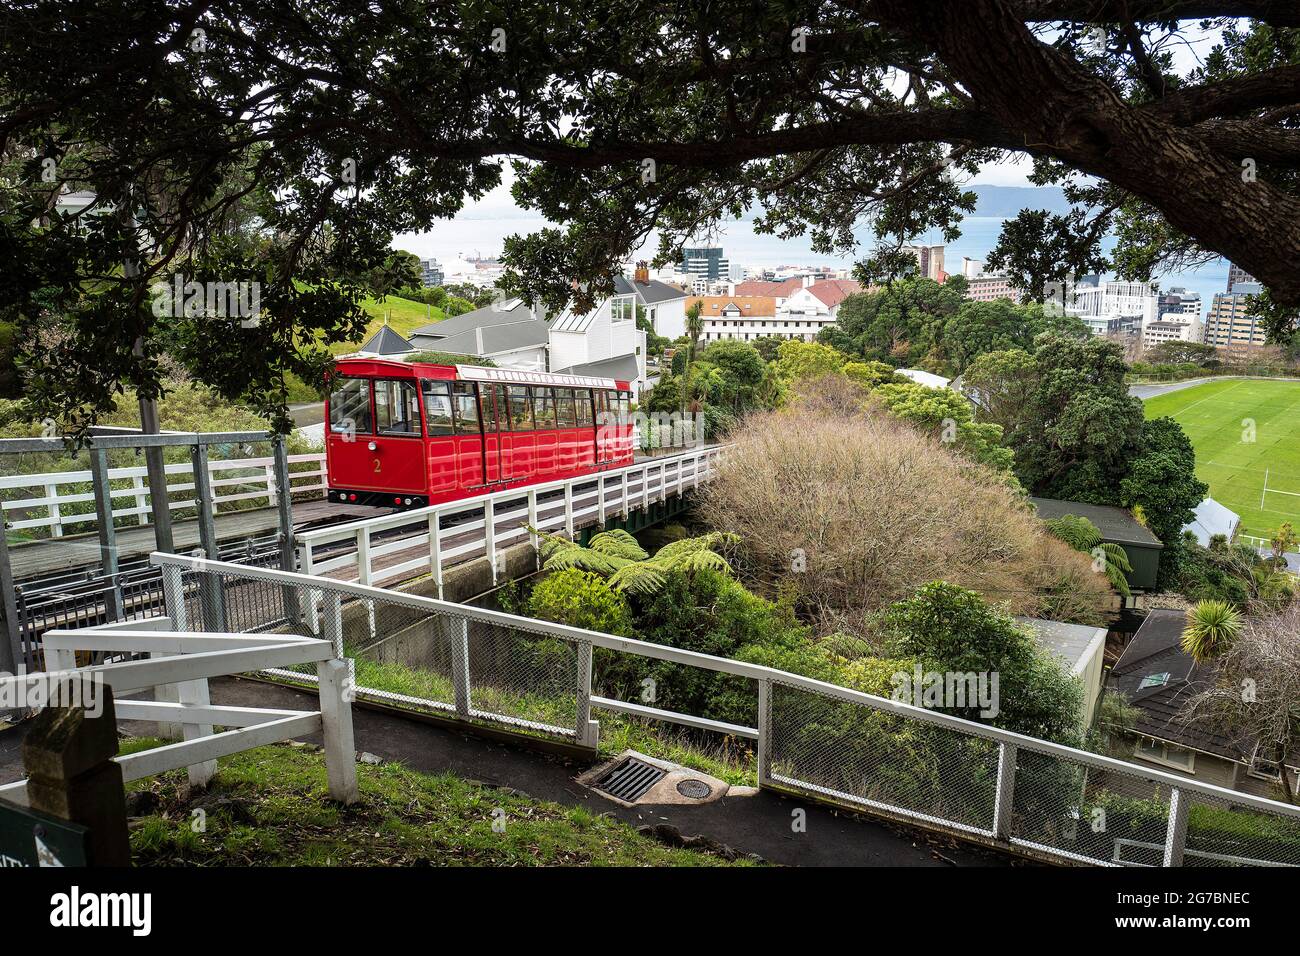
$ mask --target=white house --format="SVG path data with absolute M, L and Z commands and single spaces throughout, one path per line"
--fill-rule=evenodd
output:
M 1190 531 L 1194 534 L 1198 543 L 1203 547 L 1208 547 L 1211 539 L 1214 535 L 1221 534 L 1230 542 L 1234 539 L 1240 524 L 1240 516 L 1212 498 L 1207 497 L 1195 507 L 1192 521 L 1182 528 L 1183 533 Z
M 657 335 L 676 340 L 685 334 L 685 315 L 688 293 L 682 289 L 650 277 L 646 262 L 638 262 L 632 281 L 622 276 L 615 277 L 615 290 L 617 294 L 634 294 L 637 302 L 644 309 L 646 317 Z
M 633 381 L 634 398 L 638 396 L 646 375 L 646 334 L 637 328 L 635 320 L 636 295 L 634 291 L 618 292 L 616 283 L 616 292 L 587 314 L 578 315 L 568 308 L 549 322 L 549 371 L 579 375 L 597 375 L 591 368 L 621 358 L 620 367 L 636 374 L 623 376 L 601 373 L 603 377 L 625 377 Z
M 409 338 L 413 348 L 490 358 L 499 366 L 531 371 L 547 371 L 548 328 L 542 311 L 517 299 L 512 299 L 420 327 L 412 331 Z
M 780 282 L 753 280 L 733 285 L 729 295 L 697 297 L 687 301 L 688 307 L 698 299 L 702 307 L 706 330 L 704 338 L 708 341 L 731 338 L 746 340 L 769 336 L 813 342 L 821 330 L 835 323 L 841 303 L 847 297 L 863 290 L 857 281 L 841 279 L 817 280 L 809 275 Z
M 646 382 L 645 333 L 636 329 L 634 293 L 609 296 L 590 312 L 579 316 L 569 309 L 549 315 L 542 309 L 515 298 L 417 328 L 409 336 L 412 348 L 488 358 L 500 367 L 530 371 L 561 372 L 631 380 L 635 397 Z

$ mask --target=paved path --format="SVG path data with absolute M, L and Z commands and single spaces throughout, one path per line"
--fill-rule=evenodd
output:
M 841 812 L 813 803 L 750 789 L 705 805 L 622 808 L 575 781 L 589 766 L 489 741 L 395 715 L 355 707 L 353 712 L 357 748 L 423 772 L 449 772 L 466 779 L 517 790 L 532 797 L 610 814 L 635 826 L 669 824 L 685 836 L 704 835 L 744 853 L 755 853 L 775 864 L 808 866 L 1009 866 L 1011 858 L 938 836 Z M 230 705 L 314 709 L 314 695 L 261 682 L 224 678 L 211 682 L 213 702 Z M 0 732 L 0 784 L 21 777 L 20 745 L 23 726 Z M 792 810 L 805 809 L 807 830 L 797 834 L 791 831 Z
M 1142 400 L 1169 392 L 1177 391 L 1223 377 L 1201 378 L 1170 383 L 1156 384 L 1130 385 L 1128 394 Z

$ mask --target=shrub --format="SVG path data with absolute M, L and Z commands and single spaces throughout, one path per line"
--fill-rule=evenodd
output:
M 631 612 L 626 598 L 612 590 L 601 576 L 576 568 L 570 568 L 549 575 L 534 587 L 528 601 L 528 615 L 556 623 L 623 636 L 632 636 Z
M 810 646 L 808 630 L 796 622 L 789 608 L 763 600 L 724 574 L 706 567 L 694 571 L 670 573 L 663 588 L 651 595 L 634 597 L 636 634 L 643 640 L 723 657 L 747 659 L 762 655 L 764 647 L 774 654 L 806 660 L 801 645 Z M 632 700 L 641 699 L 647 678 L 653 680 L 654 706 L 749 725 L 755 718 L 756 701 L 750 681 L 661 661 L 601 651 L 596 656 L 597 685 L 603 695 Z
M 731 435 L 732 451 L 719 463 L 716 476 L 699 491 L 701 516 L 708 526 L 737 534 L 741 541 L 738 563 L 743 579 L 770 595 L 789 591 L 800 609 L 824 623 L 832 619 L 849 628 L 861 626 L 869 614 L 914 592 L 919 586 L 939 577 L 1005 603 L 1012 613 L 1040 616 L 1048 607 L 1071 612 L 1062 620 L 1096 619 L 1108 608 L 1112 595 L 1105 579 L 1093 572 L 1090 558 L 1049 537 L 1026 505 L 1008 489 L 1000 475 L 954 454 L 881 411 L 837 411 L 858 387 L 844 378 L 835 401 L 797 402 L 785 411 L 752 416 Z M 1077 594 L 1057 594 L 1063 581 L 1080 586 Z
M 881 618 L 892 649 L 901 656 L 919 658 L 929 670 L 999 674 L 999 713 L 989 720 L 980 715 L 978 706 L 952 709 L 952 713 L 970 720 L 983 720 L 1023 734 L 1077 745 L 1081 728 L 1082 686 L 1039 646 L 1028 630 L 971 591 L 938 581 L 921 587 L 914 597 L 893 604 Z

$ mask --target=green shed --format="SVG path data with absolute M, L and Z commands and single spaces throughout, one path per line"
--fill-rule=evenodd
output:
M 1095 505 L 1079 502 L 1054 499 L 1030 497 L 1040 519 L 1049 520 L 1071 515 L 1086 518 L 1097 527 L 1104 541 L 1114 543 L 1123 548 L 1133 568 L 1132 573 L 1127 576 L 1131 587 L 1136 591 L 1155 590 L 1161 552 L 1165 546 L 1150 530 L 1137 521 L 1129 510 L 1114 506 Z

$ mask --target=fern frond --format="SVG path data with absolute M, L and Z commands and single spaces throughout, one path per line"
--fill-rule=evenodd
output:
M 713 570 L 729 575 L 733 573 L 730 564 L 722 556 L 711 550 L 698 550 L 676 555 L 662 562 L 658 554 L 650 564 L 669 572 L 682 572 L 689 573 L 705 569 Z
M 734 534 L 723 532 L 712 532 L 695 537 L 685 538 L 669 543 L 659 550 L 655 556 L 655 560 L 663 559 L 673 560 L 681 555 L 711 550 L 736 542 L 740 539 Z
M 1108 563 L 1113 565 L 1125 573 L 1131 573 L 1133 569 L 1125 551 L 1121 546 L 1112 542 L 1103 542 L 1099 546 L 1106 555 Z
M 612 556 L 634 561 L 642 561 L 649 557 L 648 553 L 643 549 L 632 535 L 623 529 L 612 529 L 598 533 L 592 537 L 587 546 L 591 550 Z
M 576 568 L 605 576 L 610 576 L 631 562 L 595 552 L 585 548 L 575 546 L 557 550 L 544 562 L 543 569 L 549 571 L 557 571 Z
M 1068 514 L 1045 522 L 1047 529 L 1053 534 L 1076 550 L 1089 552 L 1101 542 L 1101 533 L 1092 522 L 1084 517 Z
M 609 577 L 608 583 L 615 591 L 646 595 L 655 593 L 663 588 L 667 580 L 666 576 L 658 569 L 646 563 L 630 563 L 621 568 Z

